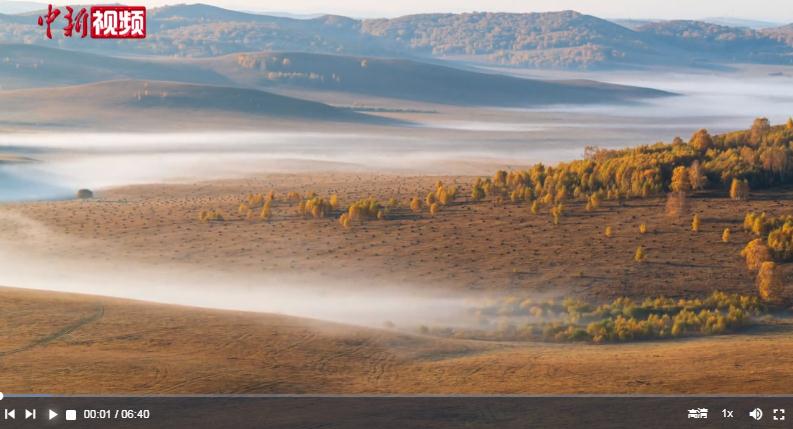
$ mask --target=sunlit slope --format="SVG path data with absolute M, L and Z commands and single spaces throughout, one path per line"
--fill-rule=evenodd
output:
M 775 331 L 695 340 L 615 345 L 593 345 L 533 343 L 490 343 L 419 336 L 388 330 L 368 329 L 278 315 L 217 311 L 143 303 L 81 295 L 0 289 L 0 321 L 12 328 L 0 331 L 0 354 L 4 367 L 2 381 L 4 392 L 86 394 L 357 393 L 689 393 L 789 393 L 793 345 L 788 325 Z

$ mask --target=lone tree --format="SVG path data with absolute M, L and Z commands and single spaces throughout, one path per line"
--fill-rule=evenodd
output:
M 793 130 L 793 117 L 790 117 L 787 122 L 786 125 L 786 129 L 791 130 Z
M 689 183 L 692 190 L 699 190 L 704 189 L 707 184 L 707 178 L 704 173 L 700 164 L 696 159 L 689 168 L 688 171 L 689 179 Z
M 754 120 L 753 124 L 750 130 L 750 143 L 756 146 L 762 142 L 763 137 L 771 131 L 771 126 L 769 121 L 766 117 L 762 117 Z
M 733 178 L 730 188 L 730 198 L 734 200 L 745 200 L 749 198 L 750 189 L 749 185 L 748 180 L 744 179 Z
M 429 208 L 430 215 L 434 216 L 435 215 L 438 213 L 440 207 L 438 203 L 432 203 Z
M 674 192 L 685 192 L 690 190 L 691 188 L 689 173 L 688 169 L 683 166 L 679 166 L 674 169 L 670 185 L 670 190 Z
M 347 213 L 343 213 L 339 218 L 339 222 L 343 228 L 348 229 L 351 225 L 351 221 L 349 216 Z
M 695 150 L 701 153 L 705 152 L 713 146 L 713 141 L 708 131 L 704 129 L 700 129 L 692 135 L 689 145 Z
M 699 232 L 701 223 L 701 220 L 699 214 L 694 214 L 693 219 L 692 217 L 691 230 L 694 232 Z
M 559 225 L 562 216 L 564 212 L 564 205 L 560 203 L 552 207 L 550 212 L 552 217 L 553 224 L 555 225 Z
M 646 254 L 644 249 L 642 246 L 638 246 L 635 253 L 634 258 L 635 261 L 640 263 L 645 261 L 646 259 Z
M 472 187 L 471 198 L 474 201 L 479 201 L 483 199 L 484 199 L 485 195 L 484 188 L 483 190 L 482 186 L 477 183 Z
M 784 285 L 781 271 L 777 265 L 773 262 L 768 261 L 761 264 L 757 277 L 757 283 L 758 293 L 761 299 L 766 302 L 772 304 L 782 304 L 784 301 Z
M 420 199 L 417 197 L 413 197 L 410 202 L 410 208 L 412 212 L 417 213 L 421 211 L 422 204 Z
M 89 199 L 93 198 L 94 195 L 92 191 L 88 189 L 79 189 L 76 195 L 78 199 Z

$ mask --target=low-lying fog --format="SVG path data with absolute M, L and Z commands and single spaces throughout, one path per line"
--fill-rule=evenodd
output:
M 442 297 L 415 285 L 393 285 L 372 282 L 368 279 L 333 279 L 308 276 L 297 273 L 282 273 L 256 274 L 227 271 L 209 271 L 199 267 L 182 265 L 152 266 L 125 260 L 113 260 L 89 240 L 81 240 L 61 235 L 30 219 L 12 212 L 0 213 L 0 221 L 15 232 L 0 237 L 0 285 L 31 289 L 75 293 L 132 299 L 160 303 L 229 310 L 275 313 L 361 325 L 380 327 L 386 322 L 392 322 L 398 327 L 415 327 L 421 324 L 456 325 L 466 320 L 465 313 L 468 305 L 462 297 Z
M 702 126 L 716 133 L 748 127 L 754 117 L 765 116 L 779 124 L 793 114 L 793 68 L 785 68 L 781 75 L 755 74 L 628 74 L 612 73 L 592 75 L 601 80 L 658 88 L 682 94 L 678 97 L 656 99 L 633 105 L 591 106 L 554 106 L 543 109 L 503 109 L 459 110 L 419 115 L 415 127 L 377 132 L 350 129 L 345 134 L 307 130 L 303 132 L 231 132 L 147 134 L 70 133 L 0 134 L 0 151 L 25 155 L 43 162 L 0 166 L 0 200 L 55 198 L 70 196 L 79 187 L 98 188 L 137 183 L 202 180 L 226 177 L 238 177 L 257 173 L 308 170 L 366 170 L 435 174 L 489 174 L 493 165 L 513 166 L 538 162 L 554 162 L 579 157 L 587 145 L 613 148 L 671 140 L 675 136 L 687 137 Z
M 167 181 L 190 181 L 287 171 L 372 170 L 431 174 L 492 173 L 488 164 L 515 165 L 571 159 L 581 155 L 585 146 L 617 147 L 671 140 L 675 135 L 687 136 L 702 127 L 718 132 L 748 127 L 755 116 L 766 116 L 778 124 L 793 114 L 793 72 L 779 76 L 679 75 L 615 75 L 616 82 L 649 86 L 681 93 L 680 97 L 660 99 L 637 105 L 610 106 L 556 107 L 543 110 L 485 110 L 465 113 L 422 115 L 418 126 L 372 134 L 351 129 L 347 134 L 307 132 L 124 134 L 0 134 L 0 152 L 27 156 L 40 162 L 0 163 L 0 201 L 69 198 L 81 187 L 96 189 L 128 184 Z M 453 319 L 463 306 L 460 301 L 414 294 L 410 284 L 372 292 L 301 278 L 294 273 L 258 278 L 184 269 L 143 267 L 124 262 L 73 261 L 36 256 L 19 251 L 21 242 L 4 242 L 0 248 L 0 285 L 96 294 L 170 303 L 229 309 L 275 312 L 347 322 L 380 324 L 385 321 L 427 320 L 429 314 L 441 319 Z

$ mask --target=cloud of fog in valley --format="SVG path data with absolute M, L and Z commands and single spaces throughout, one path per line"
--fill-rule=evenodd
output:
M 0 201 L 70 197 L 77 188 L 88 187 L 94 189 L 132 184 L 177 181 L 185 182 L 285 172 L 325 171 L 371 171 L 416 174 L 488 174 L 496 167 L 517 167 L 538 162 L 552 163 L 580 157 L 586 145 L 614 148 L 667 141 L 678 135 L 686 137 L 703 126 L 715 133 L 746 128 L 756 116 L 766 116 L 778 124 L 793 114 L 793 68 L 783 68 L 772 74 L 763 69 L 736 73 L 701 73 L 697 74 L 605 72 L 573 75 L 616 83 L 651 87 L 683 94 L 632 105 L 559 106 L 541 109 L 483 109 L 448 115 L 423 115 L 415 127 L 405 130 L 360 132 L 352 127 L 348 132 L 290 131 L 120 134 L 115 133 L 7 133 L 0 136 L 0 152 L 13 152 L 37 159 L 42 162 L 0 166 Z
M 421 324 L 455 325 L 466 319 L 467 301 L 460 297 L 451 297 L 428 293 L 427 289 L 412 285 L 395 285 L 373 282 L 367 279 L 343 279 L 335 280 L 291 273 L 241 273 L 205 270 L 199 267 L 174 264 L 157 266 L 107 258 L 102 252 L 92 248 L 93 243 L 59 235 L 40 224 L 13 212 L 2 212 L 0 218 L 5 225 L 0 243 L 0 285 L 22 288 L 103 296 L 214 309 L 274 313 L 381 328 L 387 320 L 399 327 L 414 328 Z

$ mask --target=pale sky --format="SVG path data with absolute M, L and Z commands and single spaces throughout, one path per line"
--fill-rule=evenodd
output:
M 569 9 L 606 18 L 657 18 L 662 19 L 720 17 L 727 17 L 785 22 L 793 22 L 793 0 L 586 0 L 400 0 L 396 1 L 380 0 L 218 0 L 206 0 L 202 2 L 237 10 L 287 12 L 300 14 L 329 13 L 357 17 L 390 17 L 414 13 L 486 11 L 517 12 L 555 11 Z M 145 4 L 149 6 L 190 2 L 169 0 L 132 0 L 121 3 L 130 4 Z

